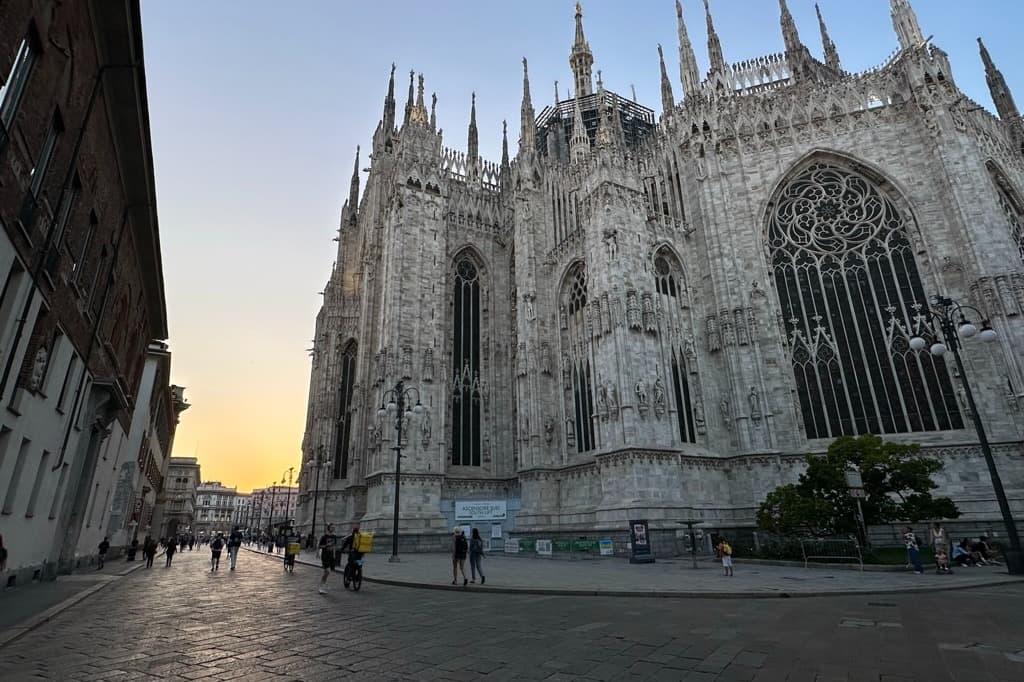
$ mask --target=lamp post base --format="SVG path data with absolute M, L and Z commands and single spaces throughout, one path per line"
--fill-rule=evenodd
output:
M 396 555 L 392 555 L 388 560 L 389 563 L 400 563 L 400 557 Z
M 1024 551 L 1005 550 L 1004 554 L 1007 570 L 1010 575 L 1024 575 Z

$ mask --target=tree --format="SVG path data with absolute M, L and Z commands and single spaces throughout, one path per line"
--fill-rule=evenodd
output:
M 937 487 L 931 476 L 943 468 L 941 462 L 921 455 L 919 445 L 888 442 L 872 434 L 856 437 L 842 437 L 835 440 L 824 455 L 810 455 L 807 459 L 807 468 L 796 483 L 782 486 L 769 494 L 756 514 L 759 528 L 781 534 L 807 532 L 816 535 L 858 533 L 856 500 L 849 496 L 846 481 L 846 471 L 855 470 L 861 473 L 865 494 L 861 501 L 866 525 L 891 523 L 897 521 L 918 522 L 925 519 L 956 518 L 961 515 L 950 498 L 932 496 L 931 491 Z

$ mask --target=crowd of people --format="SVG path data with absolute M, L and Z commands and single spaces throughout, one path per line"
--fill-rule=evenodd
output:
M 982 535 L 976 539 L 964 538 L 950 548 L 950 540 L 947 532 L 941 522 L 935 522 L 929 530 L 929 538 L 933 551 L 937 574 L 952 574 L 952 565 L 963 567 L 971 567 L 993 565 L 1000 565 L 995 548 L 989 542 L 987 536 Z M 924 543 L 911 526 L 905 526 L 903 540 L 907 550 L 908 568 L 913 568 L 915 573 L 922 574 L 924 569 L 921 557 L 921 550 Z

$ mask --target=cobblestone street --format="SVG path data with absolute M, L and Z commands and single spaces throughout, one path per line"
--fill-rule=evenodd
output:
M 208 551 L 178 554 L 172 567 L 136 571 L 0 650 L 0 679 L 5 680 L 292 680 L 575 680 L 1019 680 L 1024 678 L 1024 633 L 1020 625 L 1024 586 L 1012 585 L 927 594 L 743 600 L 566 597 L 423 590 L 364 583 L 361 593 L 346 592 L 335 575 L 328 595 L 317 594 L 318 570 L 300 565 L 293 574 L 285 574 L 276 560 L 243 551 L 237 571 L 209 572 Z M 368 576 L 386 557 L 373 554 L 367 564 Z

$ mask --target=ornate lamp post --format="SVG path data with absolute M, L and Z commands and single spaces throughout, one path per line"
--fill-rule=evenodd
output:
M 948 297 L 936 296 L 933 300 L 933 307 L 923 310 L 929 319 L 928 326 L 933 322 L 938 324 L 943 340 L 932 343 L 929 350 L 933 356 L 942 356 L 949 351 L 953 353 L 967 404 L 987 466 L 1009 541 L 1010 549 L 1005 552 L 1007 566 L 1009 574 L 1024 574 L 1024 554 L 1021 550 L 1020 539 L 984 429 L 980 414 L 976 406 L 959 350 L 961 345 L 961 338 L 969 339 L 975 336 L 986 342 L 995 341 L 997 334 L 983 314 L 974 307 L 961 304 Z M 910 347 L 917 352 L 929 345 L 926 339 L 917 334 L 909 340 Z M 972 311 L 981 321 L 981 331 L 965 316 L 965 311 Z
M 274 504 L 276 496 L 276 488 L 278 484 L 276 481 L 271 483 L 271 498 L 268 521 L 268 533 L 273 538 L 274 520 Z
M 398 534 L 401 450 L 402 436 L 405 419 L 410 419 L 413 414 L 421 415 L 424 409 L 420 402 L 420 396 L 417 388 L 411 387 L 405 387 L 403 381 L 399 380 L 393 389 L 386 390 L 382 398 L 382 405 L 376 414 L 381 420 L 390 413 L 395 415 L 395 428 L 397 432 L 396 446 L 392 449 L 396 451 L 395 485 L 394 492 L 393 546 L 392 555 L 388 562 L 398 562 Z M 407 407 L 407 399 L 411 400 L 414 394 L 416 402 L 410 411 Z
M 321 471 L 325 468 L 329 468 L 334 464 L 329 460 L 323 462 L 323 445 L 319 445 L 317 461 L 311 461 L 307 463 L 307 468 L 315 471 L 315 480 L 313 494 L 313 510 L 311 528 L 309 538 L 307 544 L 307 548 L 312 548 L 316 540 L 315 533 L 317 520 L 318 500 L 319 484 Z
M 288 470 L 288 486 L 286 489 L 285 520 L 289 527 L 291 527 L 293 519 L 291 518 L 290 511 L 290 501 L 293 478 L 294 467 L 290 467 Z M 284 474 L 282 474 L 282 485 L 285 479 Z

